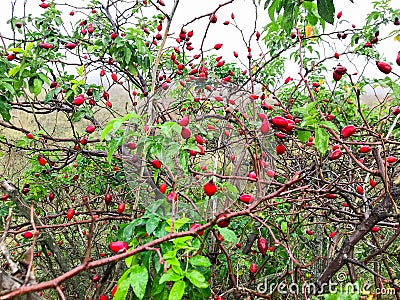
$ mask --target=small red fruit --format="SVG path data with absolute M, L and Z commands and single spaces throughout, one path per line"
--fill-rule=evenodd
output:
M 217 188 L 215 184 L 211 179 L 210 181 L 205 184 L 204 187 L 204 191 L 206 195 L 210 197 L 214 195 L 217 191 Z
M 209 18 L 210 22 L 212 23 L 216 23 L 217 21 L 217 16 L 215 14 L 211 14 Z
M 250 179 L 256 180 L 257 178 L 257 176 L 255 172 L 253 171 L 249 173 L 248 176 Z
M 377 60 L 376 64 L 379 70 L 385 74 L 389 74 L 392 70 L 392 69 L 391 65 L 387 64 L 386 62 L 378 61 Z
M 122 253 L 128 250 L 128 244 L 125 242 L 121 241 L 117 241 L 115 242 L 111 242 L 109 245 L 109 249 L 113 252 L 119 254 L 117 253 Z
M 186 127 L 182 127 L 181 134 L 182 138 L 185 139 L 189 139 L 191 135 L 191 133 L 190 129 L 189 129 Z
M 386 160 L 387 160 L 388 163 L 393 163 L 397 161 L 397 158 L 393 156 L 388 156 Z
M 198 231 L 196 230 L 201 227 L 201 225 L 197 223 L 195 223 L 191 225 L 190 228 L 191 231 L 196 231 L 199 236 L 202 236 L 204 234 L 204 230 Z
M 200 144 L 203 144 L 204 142 L 203 138 L 199 135 L 196 135 L 195 138 L 196 142 Z
M 112 195 L 110 194 L 106 194 L 105 197 L 105 202 L 108 206 L 111 202 L 112 200 Z
M 47 3 L 42 2 L 39 6 L 44 9 L 47 9 L 49 6 L 49 4 Z
M 89 133 L 93 133 L 95 130 L 95 126 L 91 125 L 90 125 L 86 127 L 86 132 Z
M 347 138 L 354 134 L 355 132 L 356 134 L 356 127 L 353 125 L 348 125 L 342 129 L 341 134 L 344 137 L 342 138 Z
M 223 45 L 224 44 L 219 43 L 217 44 L 215 44 L 214 49 L 217 50 L 221 49 Z
M 27 231 L 23 233 L 22 236 L 26 239 L 31 239 L 33 237 L 33 233 L 31 231 Z
M 26 136 L 28 139 L 33 139 L 34 137 L 32 133 L 27 133 Z
M 228 215 L 226 214 L 222 214 L 218 216 L 217 225 L 218 227 L 223 228 L 228 227 L 230 222 L 230 219 L 229 218 L 224 220 L 219 220 L 226 217 Z
M 266 239 L 262 237 L 260 237 L 257 241 L 257 246 L 261 254 L 265 255 L 266 251 L 267 253 L 268 245 Z
M 286 147 L 282 144 L 278 144 L 276 147 L 276 153 L 279 155 L 281 155 L 285 153 L 286 151 Z
M 339 13 L 338 11 L 337 18 L 338 19 L 340 19 L 342 16 L 342 11 L 340 11 Z
M 377 226 L 373 226 L 371 230 L 371 232 L 377 233 L 376 232 L 380 231 L 380 227 Z
M 282 128 L 284 128 L 288 126 L 288 119 L 282 117 L 276 116 L 278 117 L 274 117 L 271 119 L 271 123 L 276 126 Z
M 254 200 L 253 196 L 249 194 L 243 194 L 239 196 L 239 201 L 240 201 L 244 203 L 249 204 L 253 202 Z
M 68 43 L 64 46 L 68 49 L 72 49 L 76 48 L 77 44 L 75 43 L 70 42 Z
M 45 166 L 47 162 L 45 158 L 41 156 L 38 157 L 38 162 L 41 166 Z
M 109 300 L 109 297 L 106 295 L 103 294 L 99 296 L 99 300 Z
M 74 99 L 72 103 L 73 104 L 78 106 L 83 104 L 84 102 L 84 96 L 85 95 L 81 94 L 76 97 Z
M 55 194 L 54 193 L 50 193 L 49 196 L 49 200 L 52 201 L 55 199 Z
M 377 185 L 376 181 L 372 178 L 370 178 L 369 182 L 371 187 L 373 188 Z
M 110 37 L 113 41 L 114 40 L 118 37 L 118 34 L 114 32 L 110 35 Z
M 152 160 L 151 163 L 154 168 L 159 169 L 161 168 L 161 162 L 158 160 Z
M 275 177 L 275 171 L 274 171 L 270 169 L 268 170 L 267 171 L 267 176 L 273 178 Z
M 337 234 L 337 233 L 336 229 L 335 231 L 331 232 L 329 236 L 330 238 L 334 238 Z
M 167 187 L 166 183 L 162 183 L 159 188 L 160 192 L 164 194 L 166 191 Z
M 123 213 L 125 209 L 125 205 L 124 202 L 122 202 L 118 205 L 118 209 L 116 210 L 118 210 L 118 214 L 122 214 Z
M 309 229 L 307 231 L 306 229 L 306 233 L 309 235 L 313 235 L 313 231 Z
M 359 150 L 360 153 L 367 153 L 371 151 L 371 147 L 369 146 L 361 146 Z
M 364 190 L 362 186 L 358 185 L 357 185 L 356 189 L 359 194 L 362 195 L 364 194 Z
M 70 220 L 72 219 L 75 214 L 75 210 L 73 209 L 69 209 L 67 213 L 67 219 Z
M 176 202 L 178 198 L 178 194 L 174 192 L 170 192 L 166 197 L 167 202 L 172 203 L 172 201 Z
M 400 50 L 397 55 L 396 60 L 397 65 L 399 65 L 400 67 Z
M 111 293 L 111 295 L 113 298 L 116 293 L 118 288 L 118 284 L 117 286 L 116 284 Z
M 118 80 L 117 76 L 114 72 L 113 74 L 112 72 L 111 77 L 114 82 L 117 82 Z
M 252 263 L 249 270 L 250 270 L 251 273 L 254 274 L 257 272 L 257 265 L 254 263 Z
M 187 126 L 189 124 L 190 120 L 189 115 L 185 115 L 179 122 L 179 125 L 183 127 Z
M 100 281 L 101 278 L 99 274 L 97 274 L 93 276 L 92 279 L 93 282 L 97 282 Z

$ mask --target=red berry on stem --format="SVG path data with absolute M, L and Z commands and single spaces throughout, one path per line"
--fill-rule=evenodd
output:
M 198 231 L 196 230 L 201 227 L 201 225 L 197 223 L 195 223 L 191 225 L 190 228 L 191 231 L 196 231 L 199 236 L 202 236 L 204 234 L 204 230 Z
M 389 74 L 392 70 L 392 68 L 389 64 L 385 63 L 387 62 L 377 61 L 376 66 L 377 64 L 378 69 L 385 74 Z
M 167 187 L 166 183 L 162 183 L 160 186 L 159 191 L 160 189 L 160 192 L 164 194 L 166 191 Z
M 111 203 L 112 199 L 112 195 L 108 193 L 108 194 L 105 195 L 105 202 L 107 205 Z
M 257 272 L 257 265 L 254 263 L 252 263 L 249 270 L 250 270 L 251 273 L 254 274 Z
M 261 254 L 265 255 L 266 251 L 267 253 L 268 245 L 266 239 L 262 237 L 260 237 L 257 241 L 257 246 Z
M 218 216 L 217 225 L 218 227 L 223 228 L 228 227 L 230 222 L 230 219 L 228 218 L 229 219 L 219 220 L 227 216 L 227 214 L 222 214 Z
M 276 153 L 279 155 L 281 155 L 285 153 L 286 151 L 286 147 L 282 144 L 278 144 L 276 147 Z
M 152 160 L 151 163 L 154 168 L 159 169 L 161 168 L 161 162 L 158 160 Z
M 122 214 L 123 213 L 125 209 L 125 205 L 124 202 L 122 202 L 118 205 L 118 209 L 117 210 L 119 214 Z
M 70 220 L 72 219 L 75 214 L 75 210 L 73 209 L 69 209 L 67 213 L 67 219 Z
M 342 129 L 341 134 L 344 137 L 342 138 L 347 138 L 354 134 L 355 132 L 356 134 L 356 127 L 353 125 L 348 125 Z
M 377 226 L 373 226 L 371 230 L 371 232 L 377 233 L 376 232 L 380 231 L 380 228 Z
M 117 242 L 112 242 L 109 244 L 109 248 L 112 252 L 117 253 L 122 253 L 128 250 L 128 244 L 126 242 L 120 241 L 115 241 Z
M 205 184 L 204 187 L 204 191 L 206 195 L 210 197 L 214 195 L 217 191 L 217 188 L 215 184 L 211 179 L 210 181 Z
M 254 200 L 253 196 L 249 194 L 243 194 L 239 196 L 239 201 L 240 201 L 244 203 L 249 204 L 253 202 Z

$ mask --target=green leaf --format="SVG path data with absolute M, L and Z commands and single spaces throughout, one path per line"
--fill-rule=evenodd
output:
M 297 131 L 298 137 L 298 138 L 302 143 L 306 143 L 310 137 L 311 136 L 311 132 L 309 131 L 303 130 L 299 130 Z
M 150 218 L 146 223 L 146 232 L 150 235 L 154 232 L 158 225 L 160 221 L 158 218 Z
M 200 255 L 195 255 L 197 256 L 194 256 L 189 259 L 189 263 L 194 266 L 202 266 L 207 267 L 211 266 L 211 263 L 208 258 L 205 257 Z
M 328 133 L 326 132 L 324 128 L 318 127 L 315 131 L 315 145 L 318 151 L 323 155 L 327 152 L 328 147 L 329 137 Z
M 318 12 L 322 19 L 331 24 L 335 23 L 334 22 L 334 17 L 335 9 L 334 5 L 333 0 L 317 0 Z
M 180 280 L 180 281 L 175 282 L 171 290 L 169 295 L 168 300 L 178 300 L 182 299 L 186 285 L 184 281 Z
M 281 23 L 282 28 L 287 32 L 290 32 L 293 28 L 294 18 L 294 14 L 295 4 L 293 1 L 289 1 L 284 7 L 284 12 L 283 17 Z
M 223 236 L 224 240 L 225 241 L 229 243 L 237 243 L 237 237 L 235 233 L 231 230 L 227 228 L 219 228 L 219 231 L 222 236 Z
M 287 233 L 288 227 L 288 226 L 287 222 L 283 221 L 280 225 L 281 229 L 283 233 Z
M 11 106 L 8 102 L 5 96 L 1 95 L 0 96 L 0 113 L 4 121 L 7 122 L 11 119 L 10 110 L 11 110 Z
M 199 271 L 195 270 L 189 270 L 189 271 L 185 273 L 185 277 L 195 286 L 199 288 L 206 288 L 208 287 L 208 283 L 206 282 L 205 278 Z
M 46 95 L 44 100 L 44 104 L 46 104 L 53 100 L 56 95 L 58 95 L 61 90 L 61 88 L 55 88 L 57 89 L 53 89 L 49 91 Z
M 177 274 L 171 269 L 169 269 L 166 273 L 162 275 L 160 279 L 159 284 L 161 284 L 168 281 L 177 281 L 182 279 L 182 276 L 178 274 Z
M 3 81 L 1 84 L 1 90 L 5 89 L 9 91 L 9 93 L 13 95 L 14 93 L 15 95 L 15 91 L 12 85 L 8 83 Z
M 126 296 L 129 290 L 130 284 L 129 276 L 131 271 L 131 269 L 127 269 L 118 281 L 118 286 L 117 291 L 114 296 L 113 299 L 114 300 L 125 300 L 126 298 Z
M 179 162 L 180 166 L 185 174 L 188 174 L 189 172 L 189 153 L 186 151 L 181 151 L 180 154 L 179 158 Z
M 39 78 L 34 78 L 33 85 L 33 92 L 35 96 L 38 96 L 40 93 L 42 89 L 43 83 L 43 81 Z
M 136 265 L 131 268 L 130 278 L 129 276 L 129 278 L 131 287 L 135 294 L 139 299 L 143 299 L 145 295 L 146 288 L 148 280 L 148 272 L 146 267 L 144 266 Z

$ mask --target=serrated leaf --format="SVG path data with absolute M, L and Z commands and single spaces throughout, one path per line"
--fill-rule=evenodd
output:
M 318 12 L 322 19 L 331 24 L 335 23 L 334 22 L 334 17 L 335 9 L 334 5 L 333 0 L 317 0 Z
M 323 155 L 327 152 L 329 139 L 329 135 L 328 134 L 324 128 L 318 127 L 315 131 L 315 145 L 318 151 Z
M 169 295 L 168 300 L 178 300 L 182 299 L 186 285 L 187 284 L 183 281 L 182 280 L 175 282 L 171 290 Z
M 132 289 L 135 294 L 139 299 L 143 299 L 145 295 L 147 283 L 148 281 L 148 272 L 146 267 L 144 266 L 136 265 L 132 267 L 131 266 L 131 270 L 129 278 Z
M 199 288 L 206 288 L 208 287 L 208 283 L 206 282 L 205 278 L 199 271 L 195 270 L 189 270 L 189 271 L 185 273 L 185 277 L 195 286 Z
M 235 233 L 231 230 L 227 228 L 219 228 L 219 231 L 222 236 L 226 242 L 231 243 L 232 243 L 236 244 L 238 239 Z
M 211 263 L 208 258 L 200 255 L 195 255 L 197 256 L 194 256 L 189 259 L 189 263 L 193 265 L 194 266 L 202 266 L 207 267 L 211 266 Z

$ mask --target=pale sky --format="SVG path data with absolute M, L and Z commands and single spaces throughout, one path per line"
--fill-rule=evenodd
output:
M 234 61 L 233 51 L 237 51 L 241 57 L 245 58 L 247 54 L 247 49 L 238 33 L 231 25 L 226 26 L 222 23 L 227 20 L 231 21 L 230 16 L 232 12 L 235 14 L 235 19 L 238 25 L 243 31 L 246 41 L 253 31 L 255 19 L 254 7 L 251 0 L 234 0 L 233 3 L 223 7 L 217 12 L 218 20 L 217 24 L 212 24 L 207 36 L 204 49 L 210 49 L 217 43 L 223 43 L 222 49 L 218 51 L 212 50 L 212 54 L 223 55 L 226 61 Z M 200 1 L 188 0 L 181 0 L 171 29 L 178 35 L 181 25 L 201 15 L 209 13 L 216 9 L 219 4 L 227 1 L 204 0 Z M 354 4 L 347 0 L 335 0 L 336 12 L 343 11 L 342 19 L 351 19 L 351 23 L 342 23 L 338 29 L 349 28 L 353 22 L 356 25 L 362 23 L 366 16 L 368 11 L 372 10 L 372 0 L 354 0 Z M 2 0 L 1 8 L 3 12 L 0 17 L 0 33 L 5 36 L 10 36 L 10 26 L 5 24 L 7 20 L 11 15 L 11 1 L 16 3 L 15 15 L 21 17 L 24 0 Z M 390 40 L 380 42 L 378 49 L 387 57 L 388 61 L 394 62 L 397 53 L 400 49 L 400 43 Z M 192 39 L 193 47 L 199 47 L 208 19 L 204 18 L 196 22 L 186 28 L 188 30 L 194 30 L 194 35 Z M 29 0 L 27 3 L 27 12 L 37 15 L 41 13 L 43 9 L 39 7 L 41 0 Z M 268 22 L 267 12 L 259 8 L 258 15 L 257 31 L 262 31 L 262 26 Z M 65 19 L 74 23 L 84 15 L 76 13 L 74 17 L 69 16 L 70 7 L 65 7 L 64 14 Z M 56 1 L 59 3 L 68 3 L 72 5 L 82 5 L 83 1 L 79 0 L 71 1 Z M 163 7 L 167 12 L 172 4 L 172 0 L 164 0 L 167 6 Z M 392 6 L 400 10 L 400 1 L 392 0 Z M 260 51 L 255 49 L 258 47 L 254 43 L 252 46 L 254 56 L 258 55 Z M 333 46 L 337 47 L 336 52 L 344 51 L 339 42 Z M 292 70 L 289 64 L 286 71 L 290 75 L 298 70 Z M 390 30 L 396 29 L 400 30 L 400 27 L 390 26 Z M 371 71 L 376 71 L 374 66 L 370 65 Z M 327 31 L 330 30 L 328 26 Z

